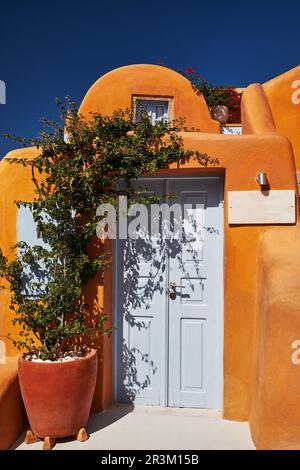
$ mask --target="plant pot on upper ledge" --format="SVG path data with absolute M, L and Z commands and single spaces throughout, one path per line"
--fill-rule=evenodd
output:
M 218 105 L 211 108 L 210 109 L 211 118 L 221 123 L 222 124 L 227 124 L 227 123 L 229 119 L 229 108 L 226 106 L 222 105 Z
M 241 93 L 235 87 L 231 87 L 220 85 L 214 85 L 206 81 L 203 76 L 196 73 L 190 66 L 185 72 L 181 72 L 190 82 L 195 92 L 203 96 L 206 101 L 208 107 L 212 118 L 224 125 L 228 123 L 229 119 L 233 122 L 240 122 Z

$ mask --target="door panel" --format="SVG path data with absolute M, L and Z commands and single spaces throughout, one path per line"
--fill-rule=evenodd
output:
M 183 230 L 181 248 L 179 252 L 171 253 L 169 261 L 169 280 L 179 286 L 175 289 L 176 299 L 169 299 L 169 323 L 170 327 L 169 342 L 169 405 L 179 407 L 191 407 L 221 409 L 222 403 L 222 356 L 221 352 L 222 338 L 222 326 L 220 301 L 222 281 L 221 275 L 222 269 L 220 210 L 219 206 L 220 198 L 219 180 L 205 180 L 190 179 L 188 183 L 184 180 L 177 179 L 170 182 L 170 190 L 177 195 L 177 201 L 185 207 L 183 222 Z
M 181 357 L 180 372 L 181 370 L 180 382 L 182 390 L 187 391 L 191 391 L 204 390 L 205 377 L 203 366 L 205 362 L 204 357 L 205 350 L 204 343 L 206 336 L 206 322 L 202 319 L 192 319 L 182 318 L 180 326 L 180 341 Z M 195 357 L 200 359 L 197 368 L 191 367 L 189 366 L 194 363 Z
M 171 227 L 180 224 L 182 238 L 174 237 L 169 240 L 164 240 L 161 233 L 147 239 L 121 240 L 117 243 L 117 296 L 116 301 L 117 331 L 116 335 L 117 355 L 117 400 L 152 405 L 222 409 L 222 353 L 223 335 L 221 302 L 222 298 L 222 239 L 220 201 L 221 182 L 218 177 L 204 178 L 142 179 L 137 186 L 147 186 L 152 193 L 160 195 L 162 201 L 170 204 L 179 203 L 183 209 L 183 220 L 172 220 Z M 170 282 L 175 283 L 178 287 L 169 287 Z M 145 234 L 145 228 L 139 227 L 140 232 Z
M 117 270 L 119 279 L 117 283 L 118 296 L 116 300 L 117 332 L 118 377 L 117 392 L 117 400 L 123 402 L 132 402 L 151 405 L 165 405 L 165 341 L 161 340 L 165 336 L 167 306 L 166 277 L 167 272 L 165 251 L 163 244 L 159 238 L 149 236 L 149 239 L 123 240 L 118 241 L 118 257 Z M 162 197 L 163 190 L 162 181 L 149 181 L 135 185 L 149 187 L 148 195 L 155 194 Z M 144 236 L 147 227 L 140 226 L 139 230 Z M 151 225 L 149 219 L 148 230 Z

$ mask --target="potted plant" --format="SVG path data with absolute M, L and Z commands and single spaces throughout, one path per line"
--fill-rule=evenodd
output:
M 22 354 L 19 360 L 19 377 L 22 395 L 31 427 L 26 436 L 27 444 L 44 438 L 44 449 L 52 448 L 56 438 L 74 435 L 80 440 L 87 440 L 86 428 L 96 382 L 97 356 L 95 349 L 99 336 L 112 333 L 112 328 L 107 326 L 107 315 L 99 309 L 97 303 L 87 305 L 83 288 L 88 289 L 88 281 L 102 273 L 109 256 L 104 254 L 103 246 L 104 240 L 99 240 L 96 236 L 98 206 L 103 203 L 118 204 L 119 195 L 127 196 L 129 203 L 139 202 L 140 197 L 132 190 L 131 181 L 145 174 L 153 174 L 173 162 L 180 163 L 194 156 L 202 166 L 216 161 L 212 158 L 198 152 L 185 150 L 178 132 L 181 127 L 175 123 L 159 122 L 152 126 L 146 114 L 135 124 L 131 110 L 115 112 L 111 117 L 94 114 L 87 119 L 79 115 L 74 104 L 69 101 L 66 108 L 59 102 L 61 124 L 45 120 L 45 124 L 51 127 L 50 132 L 43 131 L 39 139 L 17 139 L 25 145 L 35 145 L 39 151 L 34 159 L 8 159 L 10 163 L 31 167 L 32 181 L 35 186 L 34 201 L 17 201 L 18 208 L 25 207 L 30 210 L 43 242 L 32 246 L 20 240 L 10 253 L 3 253 L 0 249 L 0 275 L 3 289 L 11 289 L 11 309 L 14 313 L 13 324 L 19 327 L 19 337 L 9 337 Z M 128 183 L 122 190 L 117 189 L 121 179 Z M 143 196 L 143 203 L 151 203 L 154 199 Z M 92 243 L 97 253 L 92 255 L 90 249 Z
M 185 72 L 181 72 L 191 82 L 195 92 L 201 94 L 205 99 L 210 110 L 211 115 L 213 119 L 218 121 L 222 124 L 226 124 L 231 116 L 240 116 L 241 94 L 237 92 L 235 88 L 231 87 L 219 86 L 213 85 L 209 83 L 200 75 L 195 73 L 195 72 L 190 66 Z M 239 121 L 240 117 L 237 118 Z

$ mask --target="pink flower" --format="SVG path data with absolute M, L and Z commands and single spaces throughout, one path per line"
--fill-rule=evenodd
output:
M 188 67 L 186 70 L 187 74 L 193 75 L 195 73 L 193 68 L 192 67 Z

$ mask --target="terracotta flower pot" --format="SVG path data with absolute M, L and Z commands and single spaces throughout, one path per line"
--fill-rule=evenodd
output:
M 87 424 L 96 383 L 97 369 L 97 352 L 93 349 L 86 357 L 76 360 L 52 363 L 44 362 L 31 362 L 19 357 L 18 369 L 21 392 L 32 432 L 41 439 L 47 436 L 55 438 L 76 435 L 81 428 L 85 428 Z
M 223 106 L 220 105 L 212 107 L 210 111 L 212 119 L 213 119 L 221 123 L 221 124 L 225 124 L 228 122 L 229 116 L 229 110 L 227 106 Z

